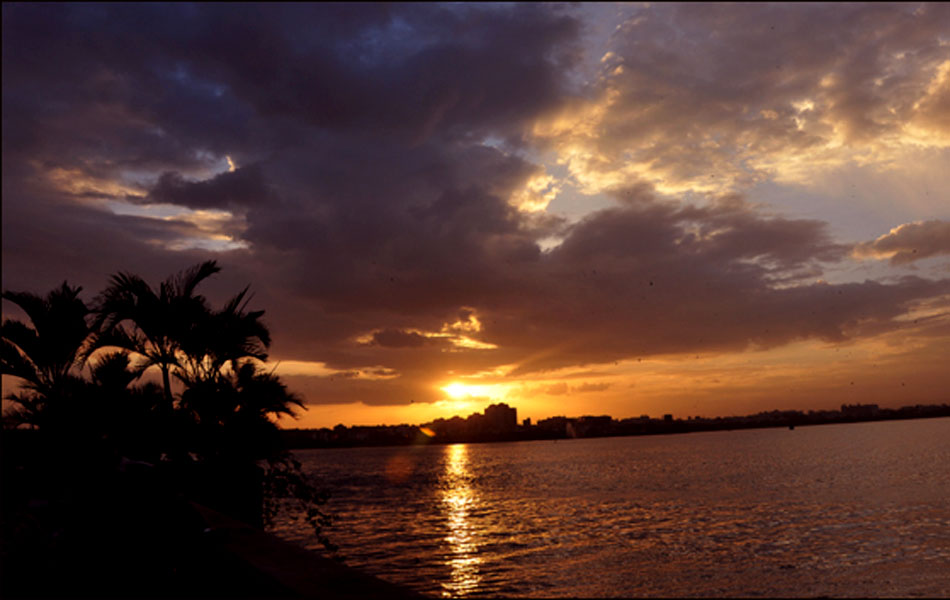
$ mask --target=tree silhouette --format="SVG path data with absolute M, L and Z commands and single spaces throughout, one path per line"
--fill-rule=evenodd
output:
M 195 293 L 196 287 L 203 281 L 220 270 L 215 261 L 207 261 L 163 280 L 156 291 L 138 275 L 121 272 L 113 276 L 110 284 L 97 299 L 95 309 L 96 316 L 95 327 L 104 334 L 110 335 L 124 322 L 133 327 L 128 336 L 127 348 L 145 357 L 147 366 L 156 365 L 161 370 L 166 411 L 172 411 L 173 401 L 170 377 L 173 368 L 180 367 L 179 356 L 182 340 L 188 339 L 191 331 L 209 310 L 205 298 Z
M 75 400 L 83 383 L 77 373 L 89 351 L 94 335 L 88 323 L 89 309 L 78 296 L 82 288 L 69 286 L 66 281 L 43 297 L 27 292 L 3 292 L 2 297 L 20 307 L 28 317 L 33 327 L 17 320 L 5 319 L 2 325 L 2 348 L 0 352 L 0 363 L 3 375 L 11 375 L 24 381 L 25 391 L 7 397 L 16 405 L 5 415 L 5 422 L 15 425 L 23 423 L 42 427 L 69 420 L 65 413 L 78 411 Z
M 247 360 L 238 365 L 236 370 L 229 370 L 213 379 L 196 382 L 182 393 L 180 408 L 190 413 L 195 433 L 193 437 L 197 442 L 192 446 L 201 456 L 221 460 L 260 460 L 273 456 L 280 448 L 278 430 L 271 418 L 282 415 L 294 416 L 294 407 L 303 407 L 302 401 L 294 394 L 273 374 L 264 372 L 253 361 Z
M 180 340 L 181 360 L 176 375 L 187 387 L 221 379 L 227 366 L 233 373 L 237 371 L 242 360 L 252 359 L 265 362 L 271 339 L 268 329 L 261 320 L 264 311 L 247 311 L 247 305 L 250 300 L 247 287 L 228 301 L 222 309 L 217 311 L 209 310 L 195 314 L 192 324 Z
M 24 390 L 9 397 L 16 405 L 3 424 L 30 424 L 49 434 L 42 437 L 49 449 L 44 469 L 58 473 L 53 479 L 65 480 L 72 469 L 77 489 L 83 485 L 82 473 L 98 472 L 100 477 L 128 462 L 122 458 L 145 460 L 155 467 L 157 480 L 189 499 L 258 525 L 269 520 L 283 500 L 294 501 L 326 548 L 334 548 L 320 531 L 329 520 L 320 508 L 327 498 L 309 482 L 282 442 L 274 417 L 292 414 L 304 404 L 272 373 L 262 369 L 271 339 L 260 312 L 248 310 L 249 288 L 244 288 L 216 311 L 196 290 L 197 285 L 220 270 L 215 261 L 207 261 L 165 279 L 154 289 L 136 274 L 116 273 L 90 309 L 66 282 L 43 298 L 29 293 L 4 292 L 3 297 L 19 305 L 29 316 L 32 326 L 11 319 L 3 322 L 2 357 L 3 374 L 22 378 Z M 162 373 L 162 385 L 134 383 L 152 366 Z M 177 398 L 172 389 L 172 375 L 185 386 Z M 57 458 L 65 452 L 72 457 L 65 472 Z M 119 348 L 108 353 L 96 352 L 107 347 Z M 88 363 L 86 378 L 81 370 Z
M 134 365 L 128 351 L 119 351 L 100 356 L 89 365 L 90 380 L 84 404 L 92 428 L 98 431 L 103 440 L 117 455 L 140 460 L 154 461 L 159 459 L 161 430 L 160 408 L 163 403 L 163 392 L 160 386 L 151 382 L 140 385 L 132 385 L 145 371 L 145 364 Z
M 90 375 L 92 382 L 99 386 L 103 391 L 116 393 L 126 390 L 132 382 L 139 378 L 144 370 L 145 365 L 132 366 L 129 351 L 118 351 L 103 356 L 90 368 Z

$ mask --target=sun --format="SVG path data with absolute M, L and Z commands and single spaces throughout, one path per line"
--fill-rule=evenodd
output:
M 471 387 L 459 382 L 453 382 L 441 388 L 449 397 L 457 400 L 472 395 Z
M 503 390 L 498 384 L 477 384 L 463 383 L 459 381 L 453 381 L 440 388 L 449 398 L 458 401 L 465 401 L 479 399 L 486 399 L 498 397 Z
M 446 395 L 444 405 L 455 411 L 461 411 L 471 408 L 473 404 L 493 396 L 493 386 L 487 385 L 468 384 L 457 381 L 454 381 L 440 388 Z

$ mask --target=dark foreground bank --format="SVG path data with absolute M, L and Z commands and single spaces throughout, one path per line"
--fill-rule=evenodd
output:
M 125 460 L 114 469 L 88 468 L 74 457 L 66 457 L 56 466 L 37 470 L 34 463 L 16 454 L 23 449 L 4 444 L 1 517 L 2 522 L 0 596 L 11 598 L 419 598 L 417 594 L 281 540 L 257 528 L 197 502 L 168 483 L 158 468 Z

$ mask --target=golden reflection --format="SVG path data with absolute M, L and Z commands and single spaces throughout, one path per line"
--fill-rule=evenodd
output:
M 448 597 L 464 596 L 475 591 L 480 581 L 478 546 L 475 539 L 475 530 L 469 518 L 471 511 L 477 506 L 477 497 L 469 482 L 471 474 L 468 468 L 467 447 L 464 443 L 446 446 L 445 467 L 441 489 L 441 500 L 448 527 L 448 534 L 445 539 L 448 544 L 451 553 L 446 560 L 451 569 L 450 580 L 443 584 L 443 596 Z

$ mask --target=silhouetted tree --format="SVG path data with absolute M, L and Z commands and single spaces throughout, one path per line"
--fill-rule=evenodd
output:
M 294 394 L 273 374 L 264 372 L 253 361 L 245 360 L 234 369 L 220 373 L 217 377 L 195 382 L 182 393 L 181 409 L 190 412 L 195 430 L 195 448 L 203 457 L 233 460 L 262 460 L 273 456 L 281 447 L 278 430 L 271 418 L 283 415 L 294 416 L 294 407 L 303 407 L 302 401 Z
M 79 411 L 76 399 L 81 393 L 83 382 L 78 373 L 93 338 L 93 332 L 88 323 L 89 309 L 78 296 L 82 288 L 69 286 L 66 281 L 43 297 L 27 292 L 3 292 L 2 297 L 14 303 L 26 313 L 32 326 L 13 319 L 5 319 L 2 325 L 2 347 L 0 358 L 3 374 L 20 378 L 24 383 L 24 391 L 7 396 L 16 405 L 4 415 L 5 423 L 14 425 L 25 424 L 42 427 L 69 420 L 68 414 Z
M 120 351 L 102 355 L 89 365 L 90 383 L 85 403 L 86 411 L 90 413 L 103 439 L 117 455 L 136 459 L 153 461 L 159 458 L 159 438 L 163 432 L 159 426 L 163 394 L 161 387 L 151 381 L 141 385 L 132 385 L 144 372 L 146 365 L 133 363 L 128 351 Z
M 95 309 L 96 316 L 95 327 L 104 334 L 109 335 L 124 322 L 132 328 L 128 336 L 127 348 L 145 357 L 147 366 L 155 365 L 161 370 L 166 410 L 171 411 L 173 403 L 170 375 L 173 368 L 180 367 L 179 354 L 182 340 L 188 339 L 192 329 L 209 310 L 205 298 L 195 293 L 196 287 L 203 281 L 220 270 L 215 261 L 207 261 L 163 280 L 156 291 L 139 276 L 129 273 L 119 273 L 113 276 L 110 284 L 97 299 Z
M 120 463 L 119 457 L 142 458 L 159 464 L 163 479 L 193 499 L 252 522 L 266 521 L 283 499 L 295 502 L 326 547 L 333 548 L 320 531 L 328 521 L 320 507 L 327 498 L 309 482 L 282 443 L 274 418 L 292 414 L 304 404 L 273 374 L 263 370 L 271 335 L 261 319 L 264 311 L 248 311 L 249 289 L 245 288 L 215 311 L 195 287 L 221 269 L 210 260 L 165 279 L 155 290 L 136 274 L 117 273 L 90 310 L 78 297 L 79 289 L 64 284 L 43 298 L 27 293 L 4 293 L 3 297 L 23 307 L 34 327 L 11 319 L 3 322 L 2 373 L 22 378 L 25 390 L 10 397 L 15 403 L 10 422 L 26 422 L 47 430 L 51 422 L 63 424 L 63 439 L 73 439 L 67 431 L 84 431 L 81 442 L 88 451 L 77 464 L 99 465 L 101 474 Z M 162 372 L 162 385 L 134 383 L 153 365 Z M 185 386 L 177 401 L 171 387 L 172 374 Z M 108 346 L 120 349 L 109 353 L 93 353 Z M 89 361 L 88 377 L 83 378 L 81 367 Z M 133 363 L 134 354 L 145 359 Z
M 209 310 L 195 315 L 192 325 L 180 341 L 181 359 L 176 375 L 188 388 L 203 382 L 215 381 L 225 375 L 225 367 L 234 372 L 238 371 L 240 362 L 250 359 L 266 362 L 268 349 L 271 340 L 269 331 L 261 320 L 264 311 L 247 311 L 248 295 L 247 287 L 227 302 L 220 311 Z

